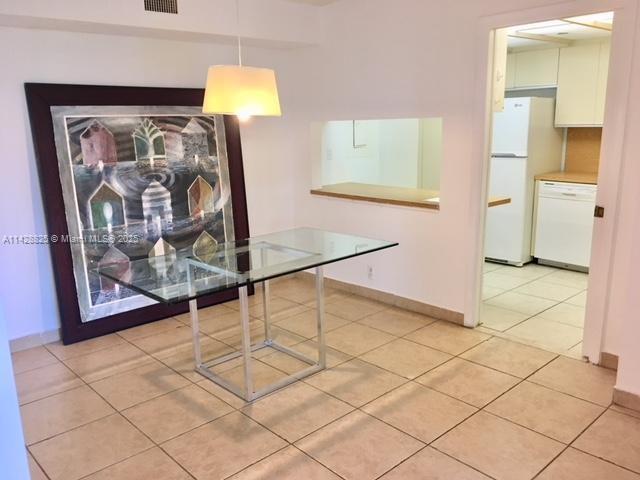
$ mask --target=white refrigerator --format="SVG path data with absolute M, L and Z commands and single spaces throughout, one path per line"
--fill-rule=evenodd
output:
M 561 170 L 562 148 L 562 130 L 554 128 L 555 99 L 550 98 L 522 97 L 505 99 L 504 111 L 494 113 L 493 128 L 492 154 L 490 164 L 489 197 L 507 197 L 511 200 L 509 204 L 488 208 L 486 220 L 485 258 L 502 263 L 521 266 L 532 260 L 531 244 L 533 217 L 535 175 Z

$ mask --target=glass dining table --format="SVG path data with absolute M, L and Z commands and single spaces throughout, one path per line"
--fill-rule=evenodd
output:
M 98 267 L 98 274 L 156 301 L 172 304 L 188 301 L 191 320 L 194 363 L 197 372 L 247 401 L 252 401 L 300 379 L 326 368 L 326 344 L 325 339 L 323 266 L 329 264 L 396 246 L 397 243 L 309 228 L 298 228 L 290 230 L 232 241 L 181 255 L 174 253 Z M 317 336 L 317 356 L 313 358 L 277 341 L 272 334 L 269 283 L 272 279 L 315 268 Z M 241 341 L 239 350 L 211 359 L 203 359 L 197 298 L 230 289 L 238 289 L 240 309 L 239 326 Z M 281 352 L 303 362 L 308 367 L 268 385 L 256 389 L 252 353 L 265 348 Z M 264 340 L 251 344 L 248 292 L 250 285 L 263 284 L 263 313 Z M 240 357 L 242 361 L 243 385 L 238 384 L 215 372 L 216 367 Z

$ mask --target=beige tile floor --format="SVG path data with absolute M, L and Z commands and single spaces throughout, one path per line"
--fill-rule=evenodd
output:
M 481 330 L 491 334 L 548 350 L 575 358 L 581 358 L 588 274 L 534 264 L 516 267 L 486 262 L 484 266 L 483 285 L 483 301 L 481 309 Z
M 394 480 L 565 479 L 640 480 L 640 415 L 611 405 L 615 372 L 491 334 L 492 330 L 472 331 L 361 298 L 328 291 L 326 300 L 333 318 L 329 321 L 329 369 L 249 404 L 190 371 L 190 341 L 183 333 L 189 321 L 186 315 L 67 347 L 56 344 L 20 352 L 13 355 L 32 478 L 53 480 L 304 479 Z M 312 286 L 298 279 L 273 283 L 279 336 L 308 353 L 314 347 L 311 313 Z M 208 334 L 202 335 L 209 353 L 218 354 L 231 350 L 237 342 L 236 326 L 228 319 L 237 314 L 236 303 L 204 310 Z M 255 355 L 259 383 L 276 380 L 300 367 L 298 360 L 268 352 Z M 234 379 L 242 373 L 237 362 L 221 370 Z M 252 299 L 252 312 L 259 327 L 259 302 Z M 571 276 L 559 279 L 568 287 L 578 282 Z M 534 274 L 518 273 L 527 281 Z M 518 281 L 497 279 L 504 285 Z

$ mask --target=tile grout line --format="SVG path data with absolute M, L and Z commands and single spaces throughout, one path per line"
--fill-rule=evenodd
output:
M 609 408 L 605 408 L 598 416 L 583 429 L 581 430 L 579 434 L 556 455 L 545 465 L 536 473 L 532 479 L 533 480 L 539 477 L 539 475 L 543 472 L 554 462 L 566 451 L 570 448 L 572 448 L 573 443 L 597 421 Z
M 547 277 L 558 272 L 563 270 L 561 269 L 557 269 L 554 271 L 552 271 L 540 277 L 535 278 L 525 283 L 510 289 L 507 289 L 499 294 L 486 299 L 481 299 L 481 304 L 485 304 L 496 307 L 506 310 L 524 315 L 530 315 L 527 313 L 519 312 L 511 309 L 498 306 L 487 302 L 489 300 L 506 293 L 520 293 L 515 291 L 517 289 L 535 282 Z M 534 314 L 529 316 L 521 321 L 511 326 L 501 333 L 506 334 L 510 330 L 539 315 L 544 312 L 556 307 L 558 305 L 564 303 L 569 299 L 581 294 L 586 291 L 587 291 L 587 287 L 576 294 L 571 296 L 564 300 L 558 301 L 553 299 L 549 299 L 544 297 L 538 297 L 534 295 L 529 295 L 530 296 L 536 298 L 540 298 L 557 302 L 555 304 Z M 584 337 L 584 328 L 582 328 L 582 337 Z M 568 287 L 568 285 L 559 284 L 557 285 Z M 483 285 L 484 283 L 484 277 L 485 273 L 483 273 Z M 507 274 L 503 274 L 506 276 L 512 276 Z M 501 270 L 499 268 L 494 271 Z M 578 288 L 576 287 L 569 287 L 570 288 Z M 486 273 L 493 273 L 491 271 Z M 523 295 L 527 295 L 529 294 L 521 294 Z M 505 268 L 504 264 L 502 267 Z M 558 323 L 563 323 L 561 322 L 555 322 Z M 481 326 L 482 324 L 477 325 Z
M 421 386 L 425 388 L 429 388 L 414 381 L 418 378 L 418 377 L 440 366 L 454 358 L 458 358 L 461 355 L 481 344 L 489 340 L 494 337 L 488 333 L 489 337 L 478 344 L 473 346 L 461 353 L 457 355 L 453 356 L 448 360 L 439 365 L 437 365 L 412 379 L 407 379 L 406 377 L 400 376 L 403 380 L 407 380 L 400 385 L 389 391 L 384 393 L 364 404 L 359 407 L 356 407 L 348 413 L 343 416 L 338 418 L 342 418 L 345 416 L 350 414 L 359 409 L 362 413 L 367 415 L 390 426 L 390 427 L 395 429 L 401 432 L 406 435 L 408 435 L 423 443 L 425 443 L 411 435 L 392 425 L 388 424 L 382 420 L 377 418 L 375 416 L 363 411 L 362 408 L 371 403 L 375 401 L 379 398 L 390 393 L 395 390 L 401 388 L 409 383 L 414 383 Z M 391 334 L 395 338 L 386 343 L 376 347 L 361 354 L 345 360 L 339 364 L 341 364 L 350 361 L 356 358 L 357 358 L 361 361 L 374 366 L 390 373 L 397 375 L 399 374 L 397 374 L 377 365 L 372 364 L 361 358 L 360 357 L 360 356 L 370 352 L 371 351 L 381 347 L 396 340 L 400 338 L 404 338 L 401 336 L 399 337 L 395 335 Z M 251 421 L 258 423 L 260 422 L 258 422 L 247 415 L 240 409 L 237 409 L 231 405 L 230 404 L 230 409 L 231 407 L 232 411 L 225 415 L 219 417 L 194 428 L 198 428 L 202 426 L 212 422 L 216 420 L 234 412 L 235 411 L 240 411 L 240 413 L 246 416 L 251 419 Z M 190 381 L 190 385 L 196 385 L 203 390 L 208 391 L 206 392 L 210 394 L 219 400 L 226 404 L 226 402 L 211 392 L 210 392 L 199 385 L 200 382 L 195 382 L 190 379 L 186 379 Z M 183 377 L 186 378 L 181 374 L 171 367 L 167 365 L 160 359 L 142 350 L 148 356 L 157 360 L 168 368 L 175 372 L 179 374 Z M 352 323 L 359 322 L 363 320 L 367 317 L 371 315 L 373 315 L 385 310 L 386 309 L 384 309 L 377 312 L 375 312 L 362 318 L 362 319 L 351 321 L 349 322 Z M 306 384 L 320 391 L 321 392 L 334 398 L 336 398 L 342 402 L 344 402 L 344 401 L 328 393 L 316 388 L 316 387 L 312 386 L 314 385 Z M 145 400 L 145 402 L 140 402 L 138 405 L 162 396 L 167 395 L 172 392 L 170 392 L 166 392 L 161 395 L 156 397 L 152 399 Z M 310 435 L 323 428 L 329 425 L 334 422 L 329 422 L 329 423 L 308 434 L 307 436 Z M 403 462 L 410 458 L 414 455 L 423 450 L 426 448 L 426 444 L 425 447 L 421 448 L 419 451 L 403 460 Z M 80 377 L 78 377 L 83 383 L 91 388 L 92 391 L 96 391 Z M 546 364 L 539 368 L 542 368 L 553 361 L 557 358 L 557 352 L 553 352 L 556 353 L 556 357 L 555 357 Z M 301 451 L 301 450 L 292 443 L 285 440 L 286 443 Z M 519 381 L 513 388 L 529 378 L 530 377 L 525 377 L 525 378 Z M 272 433 L 280 438 L 282 438 L 276 433 L 266 427 L 262 426 Z M 465 419 L 458 424 L 462 423 L 470 418 L 478 412 L 476 410 L 476 412 Z M 427 326 L 429 325 L 426 325 L 422 327 L 419 327 L 415 330 L 404 335 L 408 335 L 411 333 Z M 154 440 L 148 439 L 155 445 L 156 445 L 164 451 L 160 445 L 153 441 Z M 298 344 L 303 343 L 310 341 L 314 341 L 311 339 L 306 339 L 298 343 Z M 115 409 L 117 413 L 121 415 L 123 417 L 128 421 L 128 420 L 119 410 Z M 268 455 L 262 459 L 258 460 L 261 461 L 265 458 L 267 458 L 271 455 L 272 455 L 278 452 L 273 452 L 272 454 Z M 268 365 L 275 369 L 279 371 L 282 371 L 276 367 L 272 366 L 274 365 Z M 184 433 L 172 438 L 177 438 L 182 435 L 183 435 L 189 432 L 183 432 Z M 490 403 L 486 405 L 480 409 L 478 411 L 482 410 L 492 402 L 488 402 Z M 304 436 L 297 440 L 295 441 L 297 442 L 306 437 L 306 436 Z M 370 325 L 365 325 L 365 326 L 379 330 L 374 327 L 368 326 Z M 307 452 L 302 451 L 302 453 L 308 456 L 310 456 L 305 453 Z M 417 344 L 419 345 L 424 346 L 425 346 L 416 342 L 412 342 Z M 503 393 L 504 394 L 511 390 L 511 388 Z M 176 461 L 181 467 L 181 468 L 185 468 L 183 466 Z M 494 401 L 501 396 L 501 395 L 492 400 Z M 123 339 L 128 343 L 130 343 L 127 339 Z M 59 362 L 64 364 L 64 362 L 58 360 Z M 442 353 L 447 353 L 448 355 L 452 355 L 446 352 L 444 352 Z M 182 388 L 186 388 L 189 386 L 184 386 L 186 387 L 180 387 Z M 175 389 L 171 391 L 175 391 L 180 389 Z M 57 392 L 56 394 L 62 393 L 64 392 Z M 490 367 L 489 367 L 482 365 L 487 368 L 492 368 Z M 426 346 L 428 348 L 432 348 L 433 347 Z M 479 407 L 473 406 L 474 408 L 478 408 Z M 389 334 L 389 332 L 382 332 Z M 134 424 L 133 426 L 137 429 L 137 428 Z M 111 405 L 108 401 L 107 404 Z M 284 327 L 279 327 L 284 329 L 285 331 Z M 530 376 L 536 372 L 533 372 Z M 450 397 L 454 399 L 456 398 L 454 397 Z M 349 406 L 353 407 L 355 406 L 351 405 Z M 339 419 L 337 419 L 333 421 L 337 421 Z M 405 340 L 412 341 L 408 339 L 407 339 Z M 306 337 L 302 336 L 300 336 L 304 338 Z M 464 360 L 469 361 L 469 360 L 464 359 Z M 70 368 L 65 365 L 65 367 Z M 542 386 L 546 388 L 548 387 L 544 386 Z M 96 393 L 99 395 L 98 391 Z M 457 399 L 455 399 L 459 401 L 461 400 Z M 282 448 L 287 448 L 286 446 Z M 172 458 L 170 455 L 168 457 Z M 140 348 L 136 346 L 138 349 Z M 564 392 L 560 392 L 558 393 L 562 393 Z M 127 409 L 123 409 L 123 411 L 125 410 Z M 144 436 L 144 432 L 142 432 L 143 434 Z M 394 468 L 396 467 L 392 467 L 392 469 Z M 434 322 L 430 323 L 433 324 Z M 294 333 L 295 335 L 295 332 L 291 332 Z M 490 412 L 486 412 L 489 413 L 490 415 Z M 433 349 L 436 350 L 438 349 Z M 351 354 L 346 354 L 349 355 Z M 331 367 L 334 368 L 336 367 Z M 498 371 L 500 370 L 495 370 Z M 505 372 L 500 372 L 503 373 Z M 107 378 L 109 377 L 104 377 Z M 443 392 L 438 392 L 441 393 Z M 45 398 L 47 397 L 42 397 Z M 130 408 L 132 407 L 127 407 Z M 515 422 L 510 422 L 513 423 Z M 514 424 L 517 425 L 519 424 Z M 188 431 L 190 432 L 191 430 Z M 446 431 L 445 434 L 447 433 Z M 120 460 L 123 461 L 125 460 Z M 115 462 L 118 463 L 120 462 Z M 109 467 L 104 467 L 107 468 Z M 247 468 L 249 467 L 244 467 Z

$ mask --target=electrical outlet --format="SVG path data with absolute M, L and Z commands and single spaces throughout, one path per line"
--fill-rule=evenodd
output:
M 372 280 L 374 275 L 374 271 L 372 266 L 370 265 L 368 265 L 367 268 L 367 275 L 370 280 Z

